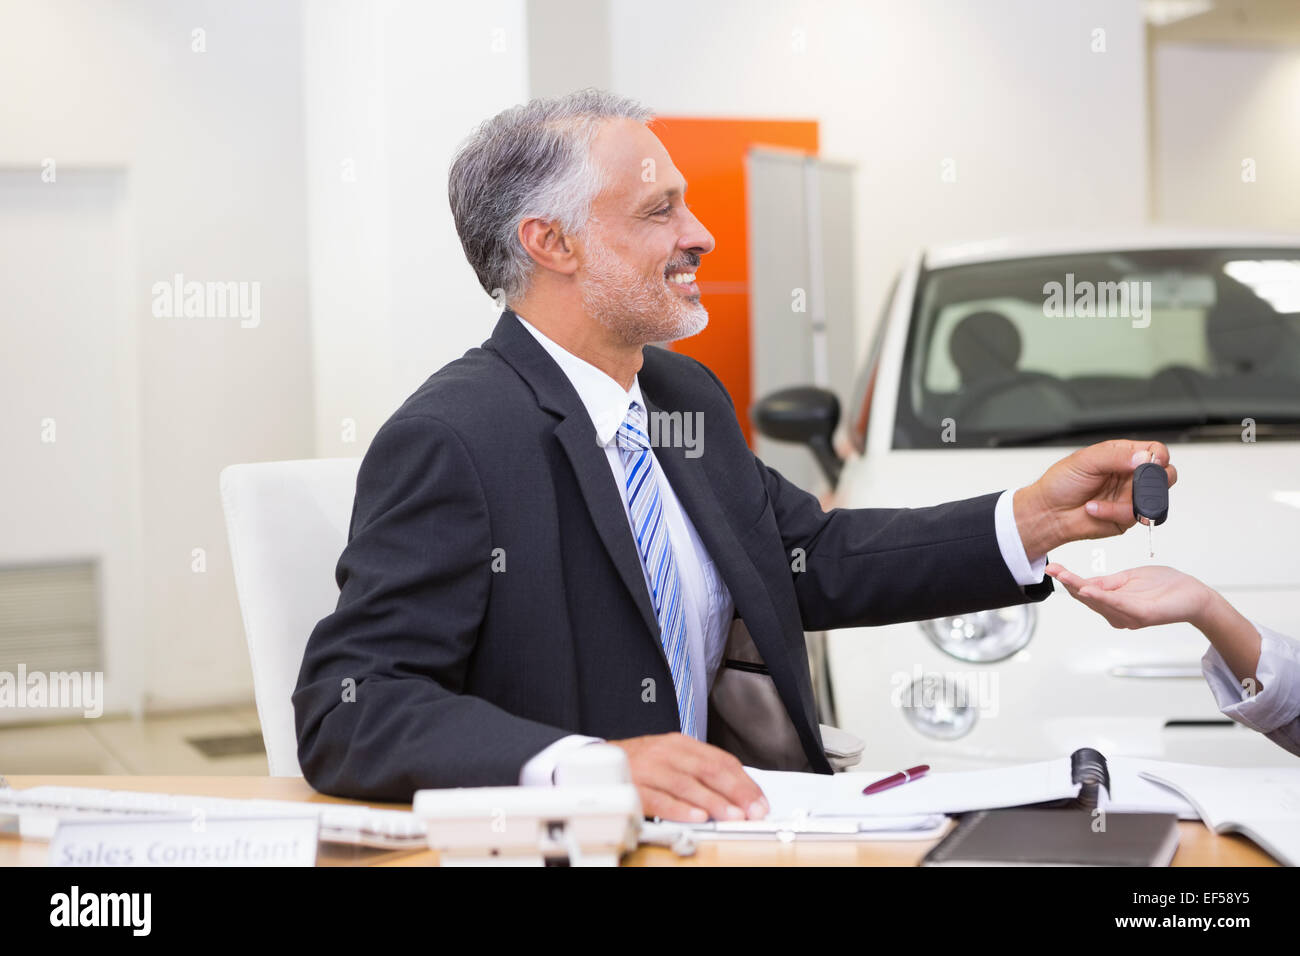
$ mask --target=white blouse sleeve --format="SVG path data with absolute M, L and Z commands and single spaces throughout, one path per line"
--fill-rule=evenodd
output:
M 1202 659 L 1202 670 L 1221 710 L 1226 716 L 1266 736 L 1291 753 L 1300 755 L 1300 643 L 1262 626 L 1255 624 L 1261 636 L 1261 652 L 1256 674 L 1262 689 L 1255 693 L 1254 688 L 1240 684 L 1217 650 L 1211 645 Z

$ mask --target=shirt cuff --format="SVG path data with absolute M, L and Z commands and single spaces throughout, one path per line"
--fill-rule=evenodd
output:
M 550 786 L 554 784 L 553 775 L 560 757 L 568 751 L 587 744 L 603 742 L 602 738 L 598 738 L 580 735 L 569 735 L 554 742 L 526 762 L 521 770 L 520 779 L 520 786 Z
M 1300 645 L 1269 629 L 1255 624 L 1261 636 L 1261 652 L 1255 675 L 1263 688 L 1253 695 L 1239 683 L 1216 648 L 1211 644 L 1202 659 L 1202 670 L 1220 708 L 1225 715 L 1257 732 L 1268 734 L 1300 718 Z
M 1007 490 L 1000 495 L 996 503 L 994 516 L 997 539 L 1003 560 L 1016 583 L 1022 586 L 1030 586 L 1042 583 L 1048 558 L 1044 556 L 1030 564 L 1015 521 L 1013 505 L 1013 491 Z

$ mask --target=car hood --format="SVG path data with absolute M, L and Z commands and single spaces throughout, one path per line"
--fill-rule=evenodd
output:
M 1054 551 L 1050 557 L 1085 577 L 1145 564 L 1166 564 L 1195 576 L 1221 591 L 1300 587 L 1300 442 L 1213 442 L 1171 445 L 1171 454 L 1179 479 L 1170 491 L 1169 518 L 1153 532 L 1154 556 L 1149 552 L 1147 530 L 1139 525 L 1116 537 L 1070 543 Z M 967 449 L 956 447 L 943 450 L 891 451 L 884 455 L 870 455 L 848 462 L 833 504 L 842 507 L 917 507 L 1027 485 L 1071 450 L 1060 447 L 1041 448 Z

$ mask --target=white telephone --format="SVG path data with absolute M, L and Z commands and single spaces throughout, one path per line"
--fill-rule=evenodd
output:
M 644 822 L 640 798 L 632 782 L 625 752 L 611 744 L 590 744 L 567 753 L 557 764 L 554 787 L 499 787 L 420 790 L 414 795 L 413 812 L 426 823 L 429 847 L 439 852 L 441 865 L 614 866 L 640 842 L 671 842 L 676 852 L 688 855 L 695 848 L 683 831 L 666 832 Z

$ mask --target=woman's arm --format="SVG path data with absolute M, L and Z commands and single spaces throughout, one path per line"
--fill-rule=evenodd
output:
M 1049 564 L 1046 573 L 1062 583 L 1074 597 L 1103 616 L 1113 627 L 1133 629 L 1160 624 L 1187 622 L 1198 628 L 1212 644 L 1202 661 L 1204 675 L 1222 712 L 1236 721 L 1263 734 L 1288 751 L 1300 755 L 1300 643 L 1249 621 L 1216 591 L 1191 576 L 1167 567 L 1142 567 L 1092 579 L 1082 579 L 1058 564 Z
M 1260 636 L 1256 628 L 1216 591 L 1192 576 L 1168 567 L 1154 566 L 1139 567 L 1092 579 L 1083 579 L 1058 564 L 1050 564 L 1046 572 L 1061 582 L 1074 597 L 1103 616 L 1116 628 L 1136 629 L 1155 625 L 1186 622 L 1198 628 L 1219 652 L 1240 681 L 1255 681 L 1260 652 Z
M 1217 592 L 1193 578 L 1186 576 L 1205 592 L 1203 611 L 1188 621 L 1204 634 L 1223 659 L 1247 695 L 1253 696 L 1263 690 L 1258 675 L 1261 647 L 1261 637 L 1258 629 Z

